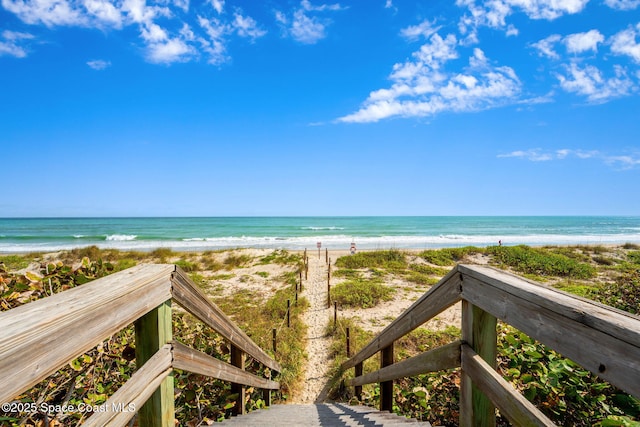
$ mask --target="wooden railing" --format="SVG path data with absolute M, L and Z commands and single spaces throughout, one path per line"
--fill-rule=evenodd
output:
M 342 370 L 355 368 L 355 378 L 348 380 L 346 385 L 355 386 L 356 395 L 360 395 L 363 384 L 380 383 L 381 410 L 392 410 L 393 380 L 420 374 L 461 367 L 462 373 L 460 396 L 460 425 L 465 427 L 496 426 L 496 408 L 515 425 L 550 426 L 554 423 L 496 372 L 497 335 L 496 328 L 498 319 L 513 326 L 574 361 L 625 392 L 640 398 L 640 317 L 558 291 L 488 267 L 464 265 L 458 265 L 428 292 L 403 313 L 354 356 L 342 364 Z M 452 343 L 393 364 L 393 343 L 460 300 L 462 304 L 461 340 Z M 381 351 L 381 369 L 363 375 L 363 362 Z
M 125 384 L 112 395 L 102 407 L 104 411 L 95 413 L 85 421 L 84 426 L 123 426 L 138 412 L 139 426 L 174 426 L 174 397 L 172 369 L 179 369 L 231 382 L 233 391 L 240 393 L 234 413 L 244 413 L 244 385 L 264 389 L 266 403 L 270 404 L 270 390 L 279 390 L 279 383 L 244 371 L 244 354 L 248 355 L 274 372 L 281 372 L 281 366 L 259 347 L 205 296 L 183 271 L 173 265 L 144 265 L 131 268 L 34 302 L 0 313 L 0 403 L 6 403 L 44 379 L 64 365 L 130 324 L 135 324 L 136 356 L 137 370 Z M 174 301 L 231 343 L 231 365 L 172 339 L 171 301 Z

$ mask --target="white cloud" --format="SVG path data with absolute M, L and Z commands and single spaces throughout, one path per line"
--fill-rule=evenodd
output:
M 410 26 L 401 30 L 401 35 L 405 38 L 412 40 L 416 40 L 422 37 L 427 39 L 437 32 L 441 27 L 434 26 L 434 22 L 430 22 L 429 20 L 425 20 L 419 24 L 414 26 Z
M 558 161 L 574 159 L 583 160 L 593 159 L 601 161 L 608 165 L 613 166 L 622 170 L 631 169 L 640 166 L 640 155 L 634 154 L 613 155 L 601 152 L 597 150 L 569 149 L 545 150 L 534 148 L 536 149 L 518 150 L 503 154 L 498 154 L 496 158 L 516 158 L 536 162 Z
M 200 25 L 205 31 L 208 37 L 199 39 L 204 51 L 208 54 L 208 63 L 215 65 L 221 64 L 227 61 L 228 57 L 226 53 L 226 42 L 224 38 L 225 33 L 228 31 L 225 25 L 216 19 L 209 19 L 199 16 L 198 21 Z
M 8 11 L 15 14 L 24 22 L 30 24 L 37 24 L 41 23 L 49 27 L 61 25 L 76 26 L 84 26 L 88 25 L 89 21 L 82 11 L 66 0 L 2 0 L 2 6 Z
M 27 51 L 23 45 L 26 41 L 35 38 L 31 34 L 6 30 L 4 30 L 0 38 L 0 56 L 8 55 L 19 58 L 23 58 L 27 56 Z
M 385 8 L 391 8 L 393 7 L 393 3 L 392 0 L 386 0 L 385 4 Z
M 611 51 L 616 54 L 630 56 L 635 62 L 640 63 L 640 44 L 635 40 L 640 34 L 640 23 L 634 28 L 629 28 L 618 33 L 613 36 L 610 41 L 611 43 Z
M 326 4 L 314 5 L 307 0 L 302 0 L 299 7 L 293 13 L 291 19 L 287 18 L 286 14 L 280 11 L 275 11 L 276 21 L 285 27 L 285 32 L 290 35 L 295 40 L 304 44 L 314 44 L 326 37 L 326 27 L 332 22 L 328 19 L 314 15 L 319 12 L 338 11 L 346 9 L 339 4 Z
M 103 70 L 111 66 L 111 64 L 109 61 L 101 60 L 92 60 L 87 62 L 87 65 L 91 68 L 95 70 Z
M 326 37 L 325 30 L 325 24 L 320 21 L 317 17 L 308 17 L 303 10 L 299 9 L 294 14 L 294 15 L 290 31 L 294 39 L 302 43 L 309 44 L 313 44 Z
M 225 1 L 223 0 L 211 0 L 211 3 L 215 11 L 219 14 L 223 13 Z
M 599 69 L 591 65 L 586 65 L 582 67 L 575 63 L 565 66 L 566 75 L 558 74 L 556 76 L 560 83 L 561 88 L 568 92 L 576 93 L 587 97 L 588 101 L 594 103 L 601 103 L 606 102 L 612 99 L 630 94 L 634 89 L 634 85 L 627 75 L 624 69 L 618 65 L 614 67 L 614 77 L 606 78 Z
M 436 33 L 412 55 L 414 60 L 394 65 L 390 78 L 392 87 L 371 92 L 358 111 L 336 120 L 340 122 L 373 122 L 392 117 L 424 117 L 446 111 L 463 112 L 480 110 L 494 107 L 513 100 L 520 91 L 520 83 L 514 71 L 508 67 L 494 67 L 481 49 L 476 48 L 468 61 L 468 65 L 463 71 L 454 73 L 444 71 L 448 62 L 458 57 L 456 36 L 449 34 L 445 39 Z
M 553 20 L 565 15 L 581 12 L 590 0 L 491 0 L 487 1 L 475 0 L 456 0 L 456 5 L 468 9 L 469 13 L 464 15 L 458 24 L 462 35 L 469 35 L 470 41 L 477 38 L 477 28 L 481 26 L 504 29 L 508 35 L 515 35 L 514 30 L 518 31 L 511 25 L 507 25 L 506 18 L 514 13 L 521 12 L 525 14 L 531 19 L 538 19 Z
M 244 37 L 248 37 L 254 40 L 263 36 L 268 32 L 258 27 L 257 22 L 250 17 L 246 17 L 236 12 L 234 16 L 233 26 L 239 36 Z
M 520 158 L 536 162 L 545 161 L 549 161 L 554 159 L 554 154 L 542 152 L 538 149 L 531 149 L 527 150 L 518 150 L 505 154 L 501 154 L 496 157 L 501 158 Z
M 167 64 L 175 62 L 184 62 L 189 60 L 191 56 L 195 53 L 193 47 L 188 45 L 185 41 L 179 38 L 166 38 L 162 40 L 153 42 L 148 45 L 148 60 L 153 63 L 162 63 Z
M 614 9 L 623 10 L 631 10 L 637 8 L 640 4 L 640 0 L 605 0 L 605 4 L 610 7 Z
M 557 34 L 553 34 L 531 45 L 536 49 L 537 49 L 540 56 L 544 56 L 555 59 L 559 59 L 559 55 L 554 49 L 555 44 L 557 44 L 563 38 Z
M 604 36 L 597 30 L 591 30 L 587 32 L 572 34 L 565 37 L 564 42 L 568 52 L 573 53 L 581 53 L 590 50 L 597 53 L 597 44 L 604 42 Z
M 123 17 L 121 11 L 115 7 L 113 3 L 105 0 L 84 0 L 83 4 L 89 14 L 93 15 L 98 22 L 104 23 L 116 28 L 121 28 L 123 21 Z

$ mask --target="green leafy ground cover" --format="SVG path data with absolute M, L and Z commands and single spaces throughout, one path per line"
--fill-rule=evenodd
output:
M 278 346 L 275 357 L 284 369 L 276 378 L 283 386 L 282 392 L 275 396 L 276 400 L 285 399 L 300 381 L 303 360 L 306 331 L 300 316 L 309 304 L 302 298 L 291 309 L 291 328 L 282 327 L 288 300 L 295 301 L 294 279 L 301 265 L 301 257 L 284 251 L 277 251 L 262 258 L 254 259 L 248 255 L 231 252 L 209 252 L 201 254 L 179 254 L 166 249 L 159 249 L 149 253 L 112 251 L 89 247 L 59 254 L 58 260 L 45 260 L 42 254 L 36 254 L 0 257 L 0 308 L 4 311 L 85 283 L 142 262 L 175 263 L 190 274 L 193 280 L 210 295 L 220 289 L 214 285 L 217 280 L 234 277 L 230 272 L 252 266 L 276 263 L 284 268 L 286 274 L 272 279 L 275 289 L 260 300 L 256 295 L 239 292 L 226 296 L 212 296 L 216 303 L 240 325 L 242 329 L 268 353 L 273 355 L 271 339 L 273 328 L 278 328 Z M 54 405 L 71 404 L 101 405 L 135 372 L 135 343 L 133 327 L 128 327 L 73 361 L 30 390 L 17 397 L 20 402 L 46 403 Z M 176 416 L 180 425 L 198 425 L 228 417 L 237 397 L 231 394 L 230 384 L 203 376 L 175 370 Z M 225 361 L 229 360 L 230 347 L 225 340 L 177 306 L 173 315 L 174 338 L 194 348 Z M 0 426 L 69 426 L 81 424 L 87 414 L 80 413 L 48 414 L 46 418 L 44 413 L 1 413 Z M 261 391 L 249 388 L 247 406 L 249 410 L 264 406 Z M 264 368 L 249 359 L 246 370 L 262 375 Z M 16 273 L 34 262 L 38 267 L 25 273 Z M 228 273 L 215 273 L 221 270 Z

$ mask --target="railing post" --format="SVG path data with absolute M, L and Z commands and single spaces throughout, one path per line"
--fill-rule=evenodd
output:
M 271 406 L 271 390 L 269 389 L 263 389 L 263 399 L 265 403 L 266 406 L 269 407 Z M 269 376 L 268 374 L 267 379 L 272 379 L 272 374 L 270 370 L 269 372 Z
M 235 406 L 233 409 L 233 415 L 245 415 L 245 386 L 241 384 L 233 383 L 231 385 L 231 394 L 238 394 Z M 243 351 L 235 346 L 236 345 L 231 345 L 231 364 L 236 367 L 243 370 L 246 368 L 244 366 L 245 362 L 245 356 Z
M 393 380 L 380 383 L 380 410 L 392 412 L 393 408 Z M 394 346 L 392 342 L 390 345 L 381 350 L 381 368 L 392 365 L 394 362 Z
M 171 299 L 156 308 L 140 318 L 134 323 L 136 348 L 135 350 L 136 362 L 138 368 L 151 358 L 161 347 L 172 340 L 172 330 Z M 173 377 L 171 373 L 160 385 L 138 412 L 138 422 L 140 427 L 173 427 L 175 415 L 174 390 L 174 382 Z
M 363 373 L 363 362 L 359 363 L 355 366 L 355 377 L 361 376 Z M 362 393 L 362 386 L 355 386 L 355 397 L 359 400 L 357 401 L 361 401 Z
M 489 313 L 463 300 L 462 305 L 462 340 L 468 344 L 484 360 L 495 369 L 497 352 L 497 319 Z M 465 374 L 463 368 L 461 380 L 460 427 L 496 427 L 496 416 L 495 407 L 488 397 L 483 394 L 473 383 L 470 377 Z

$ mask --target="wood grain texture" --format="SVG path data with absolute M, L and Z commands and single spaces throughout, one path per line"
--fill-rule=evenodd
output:
M 555 426 L 555 424 L 505 380 L 479 355 L 468 345 L 463 344 L 461 360 L 462 368 L 471 379 L 476 386 L 496 404 L 502 414 L 506 416 L 513 425 L 528 427 L 531 426 L 544 426 L 548 427 Z
M 159 386 L 171 372 L 172 353 L 170 344 L 165 345 L 131 376 L 131 378 L 112 395 L 103 406 L 106 410 L 102 412 L 96 412 L 83 423 L 83 427 L 124 426 L 130 420 L 156 390 Z
M 454 342 L 417 355 L 376 371 L 347 380 L 346 383 L 349 386 L 360 386 L 368 384 L 394 380 L 401 378 L 460 367 L 460 348 L 462 341 L 459 340 Z
M 239 348 L 259 362 L 275 371 L 280 372 L 282 369 L 278 363 L 268 355 L 256 344 L 230 319 L 212 302 L 208 298 L 188 277 L 178 266 L 172 280 L 173 284 L 173 296 L 176 302 L 193 315 L 205 324 L 220 334 L 232 344 Z
M 279 383 L 268 379 L 258 377 L 199 351 L 192 349 L 177 341 L 173 341 L 173 368 L 179 369 L 227 381 L 252 387 L 262 388 L 275 390 L 280 388 Z
M 0 402 L 6 402 L 28 389 L 54 372 L 61 366 L 92 348 L 105 339 L 117 332 L 171 297 L 171 273 L 174 269 L 174 265 L 143 265 L 126 270 L 34 302 L 0 313 L 0 376 L 2 383 L 0 390 Z
M 525 280 L 487 268 L 461 266 L 461 271 L 465 271 L 463 282 L 463 298 L 553 349 L 626 392 L 640 398 L 640 317 L 622 314 L 598 304 L 594 304 Z

